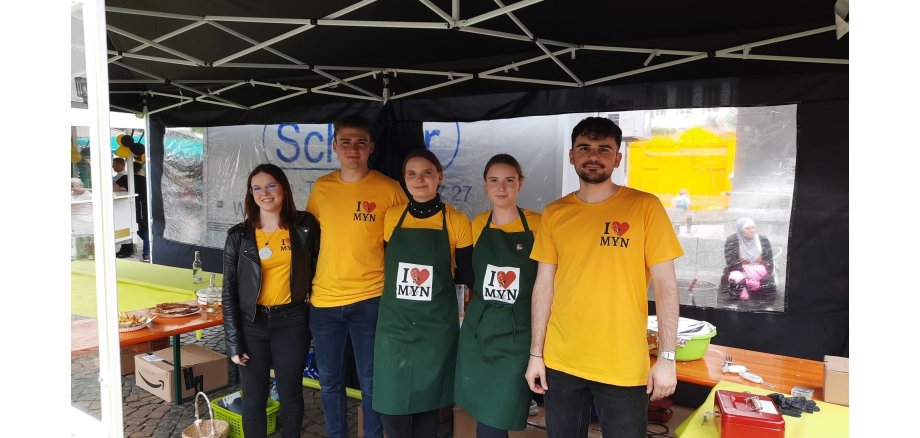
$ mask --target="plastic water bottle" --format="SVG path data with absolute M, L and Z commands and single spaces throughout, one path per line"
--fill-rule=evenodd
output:
M 194 254 L 194 260 L 192 264 L 192 282 L 196 284 L 202 283 L 203 279 L 201 274 L 202 268 L 202 263 L 200 257 L 200 251 L 196 250 Z
M 280 397 L 278 393 L 277 387 L 274 380 L 273 381 L 269 395 L 270 398 L 276 401 L 280 401 Z

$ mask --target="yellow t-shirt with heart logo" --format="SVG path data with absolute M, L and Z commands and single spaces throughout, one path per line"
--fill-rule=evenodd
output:
M 622 186 L 610 199 L 591 205 L 580 200 L 572 193 L 550 204 L 545 208 L 531 258 L 540 262 L 557 266 L 554 281 L 554 292 L 544 345 L 544 361 L 547 367 L 589 380 L 620 386 L 647 385 L 649 362 L 646 334 L 648 310 L 647 291 L 651 277 L 648 267 L 683 256 L 682 249 L 664 208 L 659 199 L 651 194 Z

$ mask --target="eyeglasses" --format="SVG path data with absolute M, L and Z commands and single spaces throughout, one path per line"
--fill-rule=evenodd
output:
M 276 192 L 280 185 L 272 183 L 265 186 L 264 190 L 270 193 Z M 262 187 L 254 186 L 250 188 L 250 192 L 254 195 L 258 195 L 262 193 L 263 189 Z

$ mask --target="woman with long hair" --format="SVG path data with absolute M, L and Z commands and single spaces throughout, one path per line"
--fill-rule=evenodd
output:
M 488 161 L 483 172 L 485 190 L 492 208 L 478 215 L 472 222 L 474 242 L 472 261 L 475 282 L 472 295 L 460 334 L 455 385 L 455 403 L 477 420 L 477 438 L 507 438 L 509 430 L 525 429 L 532 394 L 523 376 L 528 364 L 531 333 L 531 294 L 537 271 L 537 262 L 529 258 L 540 219 L 538 213 L 518 207 L 516 198 L 524 183 L 524 176 L 518 161 L 509 154 L 497 154 Z
M 384 228 L 385 252 L 385 284 L 380 303 L 374 352 L 373 409 L 381 414 L 385 433 L 390 438 L 433 438 L 437 435 L 438 409 L 452 405 L 457 341 L 459 326 L 455 283 L 472 284 L 470 262 L 472 242 L 469 220 L 464 213 L 442 202 L 437 191 L 443 180 L 443 167 L 431 151 L 422 149 L 410 152 L 403 163 L 403 176 L 409 196 L 409 203 L 392 207 L 387 211 Z
M 283 438 L 300 437 L 303 417 L 302 372 L 310 342 L 307 305 L 318 254 L 320 233 L 319 224 L 311 214 L 296 209 L 288 179 L 280 168 L 271 164 L 259 164 L 249 174 L 244 204 L 245 220 L 228 231 L 223 258 L 224 282 L 222 296 L 224 325 L 227 349 L 232 361 L 239 366 L 243 395 L 243 432 L 248 437 L 265 437 L 267 430 L 266 406 L 269 393 L 270 369 L 274 369 L 281 406 L 279 416 Z

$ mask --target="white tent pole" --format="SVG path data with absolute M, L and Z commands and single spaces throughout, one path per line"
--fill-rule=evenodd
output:
M 219 65 L 215 65 L 216 68 L 246 68 L 269 69 L 278 69 L 301 70 L 311 70 L 311 66 L 304 64 L 278 64 L 256 63 L 233 63 L 229 62 Z
M 412 95 L 456 84 L 472 79 L 475 76 L 470 76 L 452 80 L 439 84 L 437 84 L 397 95 L 391 95 L 389 99 L 394 99 L 403 98 Z
M 111 180 L 107 171 L 111 166 L 111 154 L 109 149 L 110 129 L 109 117 L 108 72 L 106 55 L 107 41 L 104 0 L 88 0 L 83 3 L 83 27 L 87 74 L 88 109 L 95 122 L 89 125 L 91 144 L 91 184 L 98 189 L 92 191 L 96 261 L 95 266 L 96 296 L 99 345 L 99 375 L 101 420 L 107 437 L 120 437 L 124 436 L 121 380 L 120 371 L 120 346 L 117 325 L 117 290 L 116 279 L 113 192 L 104 188 L 111 187 Z
M 379 73 L 384 69 L 381 67 L 368 67 L 346 66 L 341 66 L 319 65 L 314 65 L 313 68 L 317 68 L 328 71 L 331 70 L 354 71 L 362 71 Z
M 311 89 L 311 92 L 318 94 L 322 94 L 343 97 L 357 99 L 361 100 L 378 101 L 383 101 L 383 99 L 378 96 L 372 97 L 335 92 L 322 89 Z
M 288 95 L 266 101 L 258 104 L 253 105 L 248 109 L 253 109 L 271 104 L 279 101 L 288 99 L 304 94 L 308 93 L 309 90 L 304 89 Z
M 430 75 L 450 77 L 458 77 L 473 76 L 473 74 L 469 73 L 454 72 L 442 71 L 418 70 L 412 69 L 389 69 L 389 71 L 394 71 L 398 73 L 402 73 L 424 75 Z
M 461 27 L 467 27 L 478 23 L 512 11 L 538 3 L 544 0 L 522 0 L 514 4 L 503 7 L 477 16 L 466 20 L 462 20 L 457 23 Z
M 746 47 L 751 48 L 785 41 L 809 36 L 836 30 L 836 25 L 831 25 L 811 30 L 787 35 L 742 45 L 737 46 L 716 51 L 716 55 L 729 53 L 744 49 Z
M 698 51 L 669 50 L 663 49 L 636 48 L 628 47 L 602 46 L 594 45 L 585 45 L 580 48 L 585 50 L 618 52 L 651 54 L 656 52 L 661 55 L 692 56 L 706 54 L 706 52 Z
M 504 32 L 481 28 L 475 27 L 462 27 L 457 30 L 464 32 L 477 34 L 482 35 L 509 39 L 526 42 L 530 42 L 532 40 L 525 35 L 521 35 Z
M 550 85 L 573 87 L 579 87 L 580 83 L 537 79 L 504 76 L 484 75 L 478 76 L 482 79 L 498 80 L 515 82 L 539 84 Z
M 239 81 L 237 82 L 232 84 L 214 91 L 212 92 L 213 94 L 218 95 L 223 92 L 240 86 L 245 85 L 249 82 L 247 81 Z
M 379 98 L 376 94 L 370 92 L 362 88 L 341 79 L 333 75 L 319 69 L 314 68 L 313 70 L 314 72 L 331 80 L 368 96 Z
M 497 72 L 506 70 L 511 69 L 517 66 L 521 66 L 546 59 L 550 56 L 545 54 L 536 57 L 521 61 L 516 61 L 511 64 L 499 67 L 482 72 L 479 73 L 479 75 L 489 75 Z M 570 48 L 565 48 L 551 53 L 556 56 L 557 56 L 575 51 L 578 49 Z
M 256 44 L 251 47 L 214 62 L 212 65 L 217 66 L 238 58 L 286 39 L 315 27 L 311 20 L 306 20 L 306 24 L 293 30 L 261 43 Z M 342 9 L 327 16 L 326 18 L 336 18 L 375 2 L 377 0 L 365 0 Z M 267 22 L 254 17 L 246 17 L 244 21 L 252 23 Z M 228 17 L 206 17 L 210 20 L 219 21 L 233 21 Z
M 178 80 L 172 81 L 173 83 L 190 84 L 226 84 L 240 82 L 246 82 L 241 79 L 189 79 L 187 80 Z M 165 80 L 147 79 L 110 79 L 109 84 L 158 84 L 165 83 Z
M 538 48 L 546 54 L 549 55 L 549 58 L 580 86 L 584 84 L 576 75 L 555 56 L 552 55 L 549 49 L 547 49 L 545 45 L 538 41 L 534 41 Z M 530 38 L 534 40 L 534 34 L 510 11 L 505 14 Z M 506 7 L 501 0 L 494 0 L 499 7 Z
M 274 24 L 292 24 L 296 25 L 311 24 L 313 20 L 309 19 L 275 18 L 259 17 L 222 16 L 209 16 L 203 17 L 207 20 L 212 21 L 235 22 L 261 23 Z M 330 19 L 334 19 L 354 11 L 377 1 L 378 0 L 363 0 L 333 13 L 323 18 Z
M 740 54 L 732 54 L 726 53 L 724 54 L 716 54 L 715 56 L 719 58 L 727 58 L 753 60 L 776 61 L 811 63 L 838 64 L 845 65 L 849 64 L 849 59 L 824 58 L 802 57 L 786 56 L 764 55 L 758 55 L 750 54 L 746 55 Z
M 131 113 L 135 113 L 137 111 L 122 107 L 112 104 L 110 104 L 110 107 L 113 108 L 121 110 L 125 112 Z
M 297 28 L 263 42 L 250 47 L 216 61 L 211 65 L 215 66 L 219 66 L 232 60 L 243 56 L 291 37 L 311 29 L 316 26 L 309 24 Z
M 442 22 L 424 22 L 402 21 L 357 20 L 320 19 L 315 24 L 322 26 L 337 26 L 354 27 L 387 28 L 422 29 L 450 29 L 450 24 Z
M 443 19 L 449 24 L 454 25 L 455 19 L 449 15 L 444 11 L 429 0 L 418 0 L 430 9 Z
M 163 111 L 177 107 L 181 106 L 191 101 L 192 100 L 183 100 L 181 102 L 167 106 L 154 110 L 148 112 L 148 115 Z
M 244 35 L 217 22 L 209 21 L 208 24 L 229 34 L 237 37 L 253 45 L 257 45 L 258 41 Z M 265 47 L 265 50 L 291 62 L 295 64 L 302 65 L 304 63 L 271 47 Z
M 378 74 L 382 74 L 382 71 L 372 71 L 347 78 L 343 79 L 345 82 L 349 82 L 355 80 L 371 76 Z M 320 90 L 334 86 L 337 83 L 331 82 L 311 88 L 311 92 L 316 92 Z
M 557 41 L 542 38 L 538 38 L 536 41 L 540 42 L 544 44 L 556 46 L 560 47 L 575 48 L 580 48 L 581 46 L 577 44 Z
M 460 0 L 452 0 L 452 13 L 451 15 L 453 20 L 459 20 L 460 16 Z
M 204 19 L 203 17 L 184 14 L 169 13 L 152 11 L 127 8 L 110 6 L 108 6 L 104 9 L 109 12 L 134 15 L 139 15 L 152 17 L 176 19 L 195 21 Z
M 617 79 L 642 73 L 655 70 L 704 59 L 708 58 L 708 54 L 702 54 L 655 65 L 641 68 L 613 75 L 608 76 L 585 82 L 586 87 L 599 83 Z
M 139 36 L 111 25 L 107 25 L 108 30 L 143 43 L 179 57 L 186 59 L 200 65 L 205 65 L 204 61 L 181 52 L 177 50 L 175 50 L 153 41 Z
M 129 58 L 145 60 L 149 61 L 174 64 L 190 66 L 198 66 L 195 62 L 179 59 L 166 58 L 154 56 L 137 54 L 129 52 L 120 52 L 122 53 L 110 50 L 106 52 L 111 55 L 117 55 L 114 57 L 109 59 L 108 62 L 113 62 L 121 58 Z
M 206 23 L 204 20 L 200 20 L 154 39 L 152 41 L 159 43 L 173 37 L 188 31 Z M 146 44 L 142 44 L 123 52 L 126 53 L 135 53 L 150 46 Z M 116 56 L 109 59 L 109 62 L 115 61 L 122 58 L 120 56 Z

